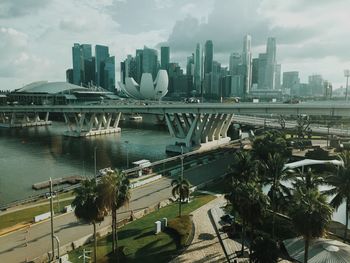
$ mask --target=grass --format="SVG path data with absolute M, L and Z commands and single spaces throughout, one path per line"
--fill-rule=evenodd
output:
M 178 216 L 178 203 L 173 203 L 166 207 L 162 208 L 139 219 L 130 223 L 118 230 L 118 238 L 119 236 L 118 246 L 123 247 L 123 251 L 126 257 L 122 262 L 141 262 L 145 263 L 162 262 L 168 262 L 177 251 L 179 245 L 176 241 L 176 235 L 175 235 L 169 231 L 162 232 L 157 235 L 154 234 L 154 222 L 163 218 L 166 217 L 169 221 Z M 209 195 L 196 195 L 192 202 L 182 205 L 182 209 L 183 215 L 188 214 L 214 199 L 216 197 Z M 111 251 L 111 243 L 110 236 L 98 240 L 98 262 L 112 262 L 112 259 L 108 258 L 108 255 Z M 82 249 L 86 248 L 89 250 L 93 250 L 91 244 L 90 244 L 73 251 L 69 253 L 69 260 L 72 262 L 82 262 L 78 258 L 82 253 Z
M 30 208 L 24 209 L 10 213 L 0 216 L 0 229 L 5 229 L 5 228 L 13 226 L 20 223 L 28 223 L 33 222 L 33 218 L 36 216 L 50 211 L 50 205 L 48 204 L 44 204 L 42 205 Z M 59 213 L 62 208 L 67 205 L 71 204 L 72 200 L 66 200 L 68 201 L 64 201 L 60 202 L 60 210 L 56 202 L 54 205 L 54 209 L 55 213 Z

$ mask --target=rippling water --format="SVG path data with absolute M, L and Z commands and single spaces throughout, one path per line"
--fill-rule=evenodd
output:
M 165 150 L 165 146 L 171 142 L 171 138 L 167 130 L 153 125 L 144 129 L 138 129 L 137 126 L 144 126 L 148 124 L 127 123 L 122 124 L 122 132 L 117 134 L 112 134 L 108 135 L 84 138 L 74 138 L 61 136 L 66 129 L 65 125 L 55 121 L 50 127 L 35 127 L 20 129 L 0 129 L 0 204 L 6 203 L 39 193 L 31 188 L 32 184 L 50 179 L 49 177 L 56 178 L 74 175 L 80 175 L 93 176 L 94 170 L 94 148 L 97 147 L 97 168 L 112 167 L 120 168 L 126 166 L 126 153 L 129 152 L 129 163 L 141 159 L 158 160 L 166 157 Z

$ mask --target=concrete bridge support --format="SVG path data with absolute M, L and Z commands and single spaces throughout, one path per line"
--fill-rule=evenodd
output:
M 122 130 L 118 127 L 121 116 L 121 112 L 117 113 L 63 113 L 66 125 L 68 126 L 68 130 L 63 134 L 66 136 L 78 137 L 82 137 L 120 132 Z
M 36 126 L 51 125 L 51 121 L 49 121 L 49 112 L 46 112 L 44 117 L 45 118 L 41 119 L 39 113 L 18 113 L 14 112 L 12 113 L 0 113 L 0 127 L 12 128 L 16 128 L 29 127 Z
M 181 151 L 186 152 L 192 151 L 200 148 L 213 147 L 230 141 L 230 137 L 227 136 L 227 132 L 233 118 L 233 114 L 191 114 L 185 114 L 175 113 L 171 115 L 167 113 L 165 115 L 165 120 L 170 133 L 174 138 L 174 144 L 166 147 L 166 152 L 174 152 L 181 153 Z

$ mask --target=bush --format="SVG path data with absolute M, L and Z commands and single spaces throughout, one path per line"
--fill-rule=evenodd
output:
M 183 247 L 189 245 L 190 241 L 190 237 L 192 236 L 193 230 L 192 220 L 192 216 L 186 215 L 182 215 L 184 216 L 174 218 L 174 219 L 168 221 L 168 229 L 173 230 L 179 237 L 179 241 L 180 247 Z
M 273 263 L 277 262 L 278 258 L 279 252 L 278 248 L 275 242 L 271 239 L 264 237 L 258 237 L 253 241 L 252 246 L 253 253 L 251 255 L 252 262 L 257 263 Z

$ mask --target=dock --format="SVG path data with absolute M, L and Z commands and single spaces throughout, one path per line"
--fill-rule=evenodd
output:
M 61 178 L 52 179 L 52 182 L 53 186 L 63 184 L 71 184 L 71 185 L 79 183 L 85 179 L 83 176 L 78 176 L 74 175 L 76 176 L 72 176 Z M 38 190 L 44 189 L 50 187 L 50 181 L 48 180 L 46 181 L 45 181 L 33 184 L 32 187 L 33 189 Z

